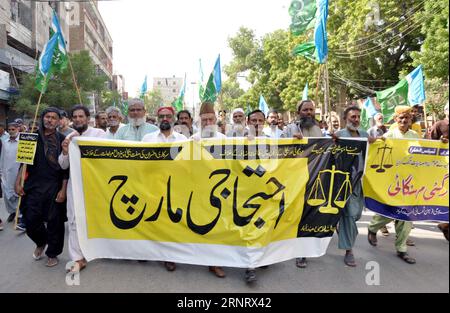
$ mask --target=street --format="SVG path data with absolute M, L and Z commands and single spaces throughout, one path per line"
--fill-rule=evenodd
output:
M 409 254 L 417 259 L 417 265 L 409 265 L 396 257 L 394 249 L 394 224 L 389 224 L 390 237 L 379 236 L 378 248 L 371 247 L 367 241 L 367 229 L 372 213 L 367 211 L 358 225 L 360 233 L 354 251 L 358 267 L 354 268 L 346 267 L 343 262 L 343 252 L 338 250 L 336 236 L 332 240 L 327 255 L 317 259 L 310 259 L 308 269 L 297 269 L 293 260 L 258 270 L 258 282 L 252 286 L 247 286 L 244 280 L 244 269 L 224 268 L 228 276 L 224 279 L 215 278 L 206 267 L 178 264 L 177 271 L 168 273 L 160 262 L 141 263 L 134 261 L 98 260 L 91 263 L 81 273 L 79 286 L 68 286 L 66 282 L 65 265 L 69 260 L 67 248 L 60 257 L 60 264 L 53 268 L 45 268 L 45 257 L 40 261 L 34 261 L 31 256 L 35 247 L 32 241 L 24 234 L 13 230 L 13 223 L 6 224 L 7 215 L 1 198 L 0 217 L 5 223 L 5 229 L 0 232 L 0 248 L 1 252 L 0 265 L 0 293 L 57 292 L 91 292 L 112 293 L 116 292 L 179 293 L 308 293 L 362 292 L 367 293 L 379 292 L 388 293 L 401 292 L 410 293 L 449 292 L 449 252 L 448 243 L 436 227 L 436 223 L 422 222 L 416 224 L 410 236 L 416 243 L 416 247 L 409 247 Z M 373 268 L 366 269 L 366 264 L 371 261 L 377 262 L 380 267 L 380 278 L 379 285 L 367 285 L 366 277 Z

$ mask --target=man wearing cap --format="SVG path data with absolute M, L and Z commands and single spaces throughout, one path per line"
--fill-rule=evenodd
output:
M 65 228 L 64 224 L 66 220 L 66 204 L 65 206 L 67 183 L 69 174 L 67 170 L 63 170 L 58 163 L 58 157 L 61 152 L 61 146 L 65 137 L 56 130 L 59 125 L 60 115 L 60 109 L 49 107 L 42 114 L 41 127 L 39 131 L 36 154 L 34 160 L 34 165 L 27 165 L 27 177 L 23 187 L 21 183 L 22 171 L 25 169 L 22 167 L 17 176 L 15 189 L 17 194 L 22 197 L 21 205 L 20 209 L 23 215 L 27 233 L 36 245 L 33 255 L 34 260 L 40 260 L 47 245 L 45 253 L 48 257 L 46 267 L 53 267 L 58 264 L 58 260 L 57 256 L 63 252 Z
M 146 113 L 145 106 L 143 101 L 139 99 L 133 99 L 129 101 L 128 120 L 129 124 L 119 129 L 115 139 L 122 140 L 134 141 L 138 142 L 142 141 L 143 137 L 148 134 L 158 131 L 157 127 L 146 122 Z
M 144 142 L 159 143 L 166 143 L 173 142 L 189 140 L 185 136 L 174 131 L 174 126 L 175 122 L 174 120 L 175 114 L 175 110 L 171 107 L 162 107 L 158 109 L 157 114 L 159 130 L 150 134 L 145 135 L 142 141 Z
M 20 164 L 16 162 L 18 143 L 19 125 L 13 122 L 8 125 L 8 132 L 10 136 L 8 140 L 4 140 L 1 145 L 0 166 L 1 185 L 6 209 L 9 215 L 7 222 L 13 222 L 15 217 L 19 198 L 15 191 L 15 184 L 20 165 Z M 19 223 L 18 229 L 25 230 L 23 223 Z
M 214 104 L 210 102 L 204 102 L 200 109 L 200 116 L 201 128 L 199 132 L 195 133 L 191 138 L 195 140 L 208 139 L 224 139 L 227 137 L 223 134 L 217 131 L 217 119 L 216 114 L 214 108 Z
M 204 139 L 226 139 L 227 137 L 217 131 L 217 119 L 216 114 L 214 108 L 214 104 L 210 102 L 205 102 L 201 105 L 200 112 L 200 117 L 201 127 L 200 131 L 193 135 L 191 138 L 198 141 Z M 226 275 L 222 268 L 217 266 L 210 266 L 209 271 L 213 273 L 220 278 L 225 278 Z
M 420 122 L 418 122 L 419 112 L 419 105 L 415 105 L 409 108 L 411 108 L 411 116 L 412 116 L 411 120 L 411 124 L 408 128 L 416 132 L 419 136 L 419 138 L 423 138 L 423 134 L 422 129 Z M 394 129 L 398 128 L 398 123 L 396 122 L 389 127 L 389 131 L 393 131 Z
M 231 117 L 232 121 L 232 122 L 231 126 L 227 133 L 226 132 L 227 137 L 243 137 L 247 135 L 247 132 L 245 118 L 245 113 L 243 109 L 241 108 L 237 108 L 232 111 Z
M 294 138 L 301 139 L 305 137 L 323 137 L 323 134 L 315 118 L 315 103 L 311 100 L 302 100 L 298 105 L 297 110 L 298 116 L 298 120 L 293 123 L 289 124 L 286 128 L 285 133 L 285 138 Z
M 448 143 L 449 141 L 449 105 L 448 101 L 445 107 L 444 106 L 445 119 L 437 122 L 432 128 L 431 133 L 431 139 L 436 140 L 440 140 L 444 143 Z M 448 242 L 449 238 L 449 223 L 441 223 L 437 226 L 442 232 L 447 240 Z
M 416 260 L 408 255 L 407 250 L 407 240 L 412 228 L 412 222 L 402 221 L 378 215 L 375 215 L 372 220 L 368 228 L 368 241 L 373 246 L 377 246 L 376 232 L 384 226 L 393 221 L 395 221 L 396 240 L 395 244 L 397 252 L 397 256 L 407 263 L 410 264 L 415 264 Z M 397 106 L 395 110 L 395 120 L 398 126 L 398 127 L 391 130 L 383 136 L 384 138 L 399 139 L 420 139 L 419 135 L 414 131 L 409 129 L 413 118 L 411 107 L 407 106 Z
M 87 107 L 81 105 L 77 105 L 72 108 L 70 113 L 75 131 L 68 136 L 62 143 L 62 150 L 59 156 L 58 161 L 61 167 L 62 168 L 67 170 L 70 166 L 69 151 L 69 145 L 72 139 L 77 136 L 84 137 L 105 138 L 106 134 L 103 130 L 95 128 L 89 127 L 90 112 Z M 75 266 L 70 270 L 73 272 L 77 272 L 86 267 L 87 263 L 83 255 L 79 244 L 77 232 L 74 208 L 74 198 L 71 180 L 69 179 L 67 191 L 67 211 L 69 236 L 68 241 L 68 249 L 71 260 L 75 262 Z

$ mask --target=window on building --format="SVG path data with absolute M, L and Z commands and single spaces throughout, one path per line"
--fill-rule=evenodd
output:
M 11 3 L 11 7 L 10 5 L 11 11 L 11 21 L 12 19 L 15 23 L 16 22 L 18 21 L 19 11 L 19 5 L 17 1 L 16 0 L 12 0 Z

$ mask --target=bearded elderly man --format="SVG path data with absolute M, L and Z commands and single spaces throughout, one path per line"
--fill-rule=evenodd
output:
M 232 112 L 231 116 L 232 122 L 231 126 L 228 132 L 226 133 L 227 137 L 243 137 L 247 135 L 248 131 L 246 127 L 246 121 L 244 110 L 241 108 L 237 108 L 232 111 Z
M 298 105 L 297 109 L 298 119 L 296 122 L 289 124 L 286 128 L 284 132 L 284 138 L 292 138 L 303 139 L 303 137 L 323 137 L 323 133 L 315 119 L 315 103 L 311 100 L 302 100 Z
M 118 130 L 115 139 L 120 140 L 136 141 L 141 142 L 145 135 L 158 131 L 158 128 L 154 125 L 150 124 L 146 122 L 146 113 L 145 106 L 143 101 L 139 99 L 133 99 L 129 101 L 128 112 L 128 122 L 129 124 L 123 127 Z

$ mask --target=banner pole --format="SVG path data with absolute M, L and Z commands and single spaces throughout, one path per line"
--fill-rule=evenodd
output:
M 69 54 L 67 53 L 68 60 L 72 75 L 72 78 L 78 95 L 80 104 L 83 105 L 81 95 L 76 79 L 75 75 L 71 61 Z

